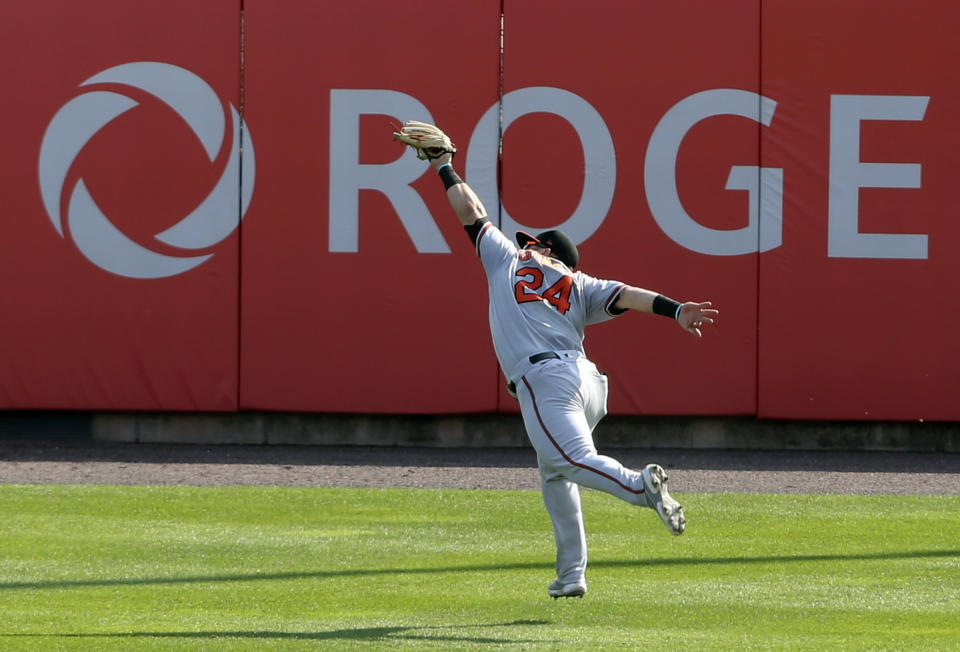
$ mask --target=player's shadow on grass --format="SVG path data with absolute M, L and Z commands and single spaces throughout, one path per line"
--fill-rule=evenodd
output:
M 438 642 L 490 644 L 530 644 L 543 643 L 544 639 L 526 639 L 483 635 L 482 631 L 498 628 L 524 627 L 549 625 L 551 621 L 539 620 L 519 620 L 511 622 L 482 624 L 431 626 L 392 626 L 365 628 L 353 628 L 314 632 L 292 632 L 263 630 L 174 632 L 150 631 L 139 632 L 18 634 L 19 637 L 41 637 L 93 639 L 140 639 L 153 638 L 222 640 L 232 638 L 274 640 L 344 640 L 378 642 L 406 640 L 418 640 Z M 476 634 L 459 634 L 459 630 L 481 630 Z
M 0 591 L 24 589 L 52 589 L 115 586 L 267 581 L 399 575 L 411 575 L 529 570 L 554 570 L 553 562 L 519 562 L 517 563 L 416 568 L 390 568 L 299 571 L 198 576 L 66 580 L 53 580 L 10 582 L 0 582 Z M 590 563 L 593 568 L 765 564 L 779 564 L 805 562 L 843 562 L 960 557 L 960 549 L 946 550 L 926 550 L 849 554 L 825 554 L 690 558 L 672 557 L 619 560 L 597 560 Z

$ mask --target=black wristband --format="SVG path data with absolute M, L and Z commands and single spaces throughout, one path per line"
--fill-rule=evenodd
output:
M 438 173 L 443 182 L 446 190 L 457 184 L 463 183 L 463 181 L 456 172 L 451 164 L 447 163 L 438 168 Z
M 654 299 L 653 304 L 653 313 L 659 315 L 670 317 L 676 319 L 683 304 L 662 295 L 658 294 Z

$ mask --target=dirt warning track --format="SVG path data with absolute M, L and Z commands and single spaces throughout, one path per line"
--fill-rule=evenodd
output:
M 12 441 L 0 441 L 0 484 L 112 484 L 379 487 L 499 489 L 540 489 L 535 454 L 530 448 L 428 448 L 155 444 L 82 441 Z M 900 494 L 960 495 L 960 455 L 950 454 L 894 452 L 750 451 L 600 449 L 635 469 L 654 461 L 668 469 L 673 493 L 697 492 Z

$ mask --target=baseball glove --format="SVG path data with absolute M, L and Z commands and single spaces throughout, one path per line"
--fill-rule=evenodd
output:
M 416 150 L 418 158 L 425 160 L 435 159 L 446 153 L 455 154 L 457 149 L 448 136 L 436 126 L 414 120 L 410 120 L 405 122 L 399 132 L 394 132 L 394 138 L 412 147 Z

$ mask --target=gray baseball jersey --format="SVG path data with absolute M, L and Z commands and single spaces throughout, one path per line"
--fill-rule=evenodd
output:
M 683 514 L 678 503 L 668 498 L 664 486 L 657 496 L 648 496 L 648 484 L 643 473 L 627 468 L 616 459 L 598 453 L 591 436 L 594 428 L 607 412 L 608 380 L 585 355 L 583 345 L 585 327 L 621 314 L 612 307 L 626 286 L 616 281 L 598 279 L 581 272 L 574 272 L 562 263 L 531 250 L 519 250 L 514 243 L 484 217 L 465 228 L 474 242 L 488 279 L 490 331 L 498 360 L 518 401 L 527 434 L 537 454 L 544 503 L 552 521 L 557 548 L 556 566 L 557 578 L 547 590 L 552 597 L 584 595 L 587 548 L 578 485 L 604 491 L 637 506 L 655 507 L 669 528 L 667 510 L 655 506 L 667 504 L 674 514 Z M 649 465 L 649 475 L 658 472 L 664 484 L 667 478 L 660 467 Z M 557 354 L 532 360 L 530 356 L 548 352 Z
M 611 308 L 625 284 L 615 281 L 598 279 L 582 272 L 573 272 L 561 262 L 529 250 L 521 250 L 492 223 L 485 221 L 475 237 L 475 247 L 484 267 L 488 283 L 490 328 L 496 355 L 507 379 L 515 382 L 530 365 L 529 356 L 548 351 L 577 351 L 583 354 L 584 329 L 588 325 L 604 321 L 619 315 Z

